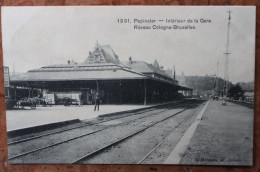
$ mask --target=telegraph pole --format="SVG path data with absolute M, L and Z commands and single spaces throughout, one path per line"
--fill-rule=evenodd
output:
M 217 67 L 216 80 L 216 96 L 220 97 L 219 96 L 219 81 L 218 83 L 219 79 L 218 76 L 219 62 L 219 57 L 217 63 Z
M 177 79 L 176 78 L 175 66 L 174 64 L 173 70 L 174 68 L 173 80 Z
M 226 50 L 224 54 L 225 54 L 225 58 L 224 75 L 224 81 L 223 96 L 223 100 L 222 104 L 225 105 L 226 105 L 226 101 L 228 92 L 228 88 L 229 74 L 229 56 L 231 53 L 229 49 L 229 44 L 230 28 L 231 16 L 231 12 L 229 9 L 228 14 L 229 14 L 228 18 L 227 33 Z

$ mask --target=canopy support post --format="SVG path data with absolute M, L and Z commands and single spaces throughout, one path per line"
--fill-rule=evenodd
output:
M 144 104 L 146 107 L 147 102 L 146 98 L 147 94 L 146 96 L 147 92 L 146 94 L 147 90 L 146 85 L 146 80 L 144 80 Z

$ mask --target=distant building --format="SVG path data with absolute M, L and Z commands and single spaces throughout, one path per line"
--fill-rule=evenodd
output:
M 254 102 L 254 91 L 250 90 L 245 90 L 244 95 L 244 100 L 250 102 Z
M 9 94 L 10 82 L 10 78 L 9 67 L 5 66 L 3 67 L 4 69 L 4 82 L 5 92 L 6 96 L 9 96 L 10 92 Z

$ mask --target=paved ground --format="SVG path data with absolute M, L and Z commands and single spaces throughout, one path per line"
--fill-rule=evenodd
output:
M 188 147 L 182 157 L 180 164 L 210 165 L 246 165 L 244 166 L 252 165 L 253 147 L 253 119 L 254 113 L 253 109 L 252 109 L 231 103 L 229 103 L 225 106 L 221 105 L 221 101 L 211 101 L 208 106 L 192 138 Z
M 94 113 L 94 105 L 74 106 L 64 107 L 66 106 L 60 105 L 54 105 L 56 106 L 48 107 L 44 107 L 40 106 L 33 110 L 27 107 L 25 109 L 15 110 L 8 110 L 6 111 L 7 121 L 7 131 L 8 131 L 35 126 L 46 124 L 53 123 L 70 120 L 75 119 L 79 119 L 81 120 L 94 118 L 100 115 L 110 113 L 129 110 L 141 108 L 145 107 L 149 107 L 148 106 L 138 105 L 101 105 L 100 107 L 100 111 L 95 111 Z

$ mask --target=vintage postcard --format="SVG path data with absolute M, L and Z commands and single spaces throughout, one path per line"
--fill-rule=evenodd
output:
M 5 84 L 5 96 L 8 142 L 8 158 L 10 164 L 174 164 L 197 165 L 228 165 L 251 166 L 253 162 L 254 79 L 255 67 L 255 7 L 220 7 L 127 6 L 70 6 L 65 7 L 2 7 L 2 32 Z

